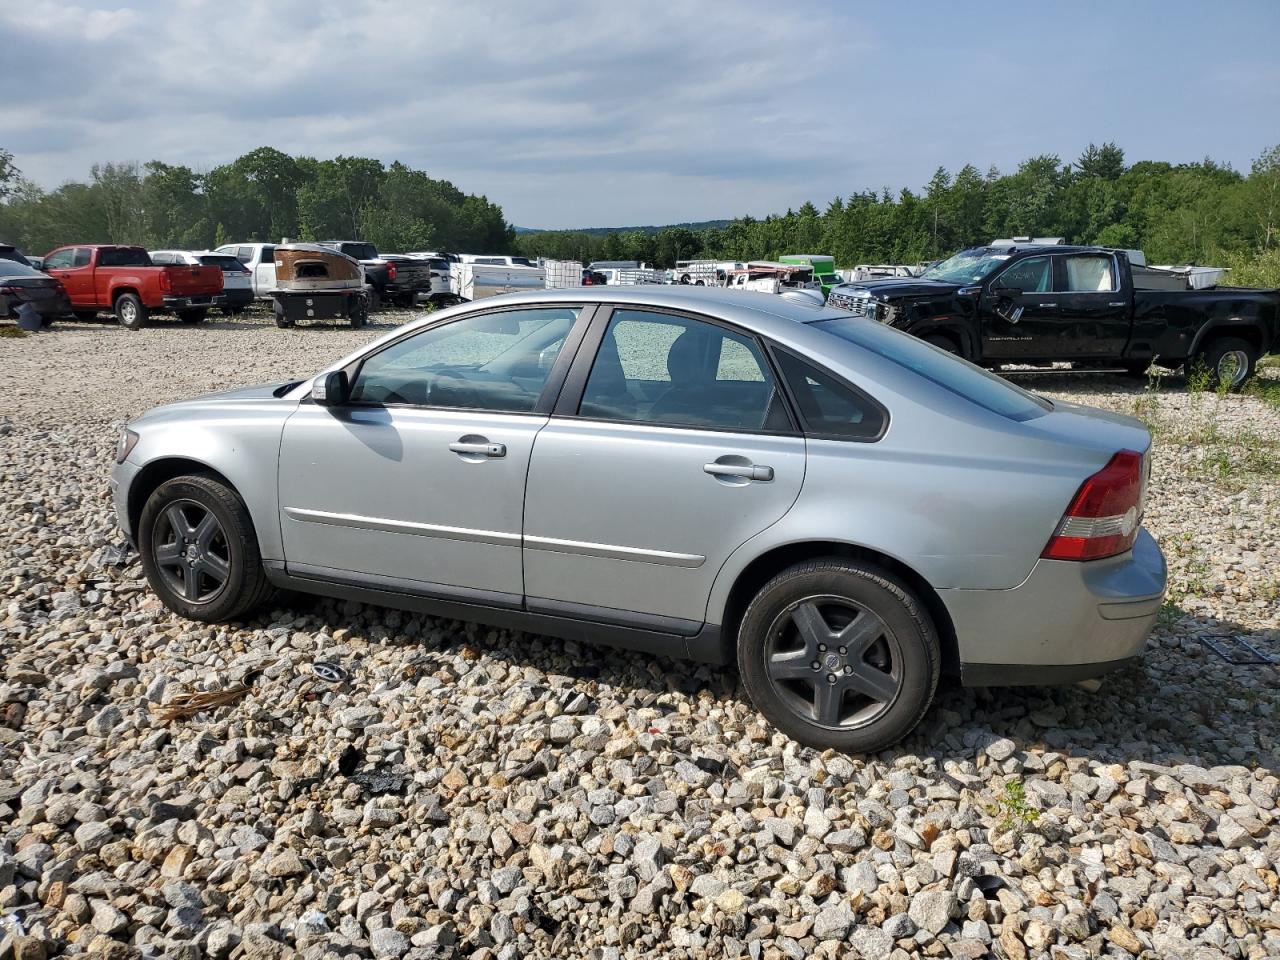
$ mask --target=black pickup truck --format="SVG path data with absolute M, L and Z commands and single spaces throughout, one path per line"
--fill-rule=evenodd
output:
M 375 296 L 372 308 L 376 309 L 380 302 L 388 302 L 403 307 L 413 307 L 419 294 L 428 295 L 431 291 L 431 272 L 428 264 L 402 255 L 380 255 L 374 244 L 361 241 L 331 241 L 321 241 L 320 245 L 328 247 L 359 261 L 364 271 L 366 281 Z
M 1280 348 L 1280 290 L 1217 287 L 1201 290 L 1150 289 L 1144 285 L 1148 270 L 1132 268 L 1126 252 L 1098 247 L 1052 245 L 1018 245 L 967 249 L 933 266 L 917 278 L 895 278 L 843 284 L 833 289 L 827 304 L 884 322 L 984 366 L 1041 365 L 1069 361 L 1091 366 L 1115 366 L 1139 375 L 1153 363 L 1172 369 L 1201 360 L 1215 381 L 1237 387 L 1253 375 L 1258 358 Z

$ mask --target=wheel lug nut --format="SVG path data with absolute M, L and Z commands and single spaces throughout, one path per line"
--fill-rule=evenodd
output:
M 853 667 L 847 664 L 844 668 L 844 673 L 847 675 L 851 675 L 853 672 Z
M 811 668 L 815 671 L 820 670 L 821 666 L 820 662 L 815 660 L 811 664 Z
M 827 650 L 827 646 L 824 644 L 819 644 L 818 647 L 819 652 L 824 652 Z
M 828 674 L 827 680 L 829 684 L 834 684 L 837 679 L 836 675 L 832 674 Z
M 847 654 L 847 647 L 841 646 L 838 651 L 842 656 Z

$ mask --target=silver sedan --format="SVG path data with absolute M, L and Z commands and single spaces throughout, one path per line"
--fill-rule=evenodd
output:
M 308 380 L 232 391 L 151 410 L 122 430 L 113 484 L 119 523 L 138 547 L 151 587 L 179 615 L 210 622 L 246 618 L 280 587 L 737 666 L 752 702 L 781 730 L 805 744 L 863 753 L 894 743 L 920 723 L 943 671 L 977 685 L 1066 683 L 1102 674 L 1141 654 L 1167 582 L 1162 552 L 1140 524 L 1149 472 L 1150 435 L 1136 419 L 1040 398 L 905 334 L 839 310 L 773 296 L 691 287 L 606 287 L 509 295 L 445 310 L 398 329 Z

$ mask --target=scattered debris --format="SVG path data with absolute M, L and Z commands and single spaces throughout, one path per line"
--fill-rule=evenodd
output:
M 177 695 L 167 704 L 155 708 L 160 719 L 165 722 L 170 722 L 176 719 L 185 719 L 214 708 L 235 703 L 249 693 L 251 688 L 243 684 L 222 690 Z
M 316 678 L 326 683 L 333 684 L 345 683 L 350 677 L 349 671 L 337 664 L 329 662 L 318 661 L 311 664 L 311 671 Z
M 1259 649 L 1243 636 L 1233 635 L 1222 637 L 1200 636 L 1201 643 L 1214 654 L 1233 666 L 1274 665 L 1280 664 L 1280 659 Z

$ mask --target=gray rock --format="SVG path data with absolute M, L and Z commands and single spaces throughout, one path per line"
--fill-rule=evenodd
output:
M 812 930 L 813 935 L 820 940 L 841 939 L 845 938 L 855 921 L 855 917 L 847 907 L 841 905 L 820 910 L 815 919 Z
M 74 838 L 78 846 L 86 853 L 92 853 L 99 850 L 113 839 L 113 830 L 104 823 L 98 822 L 82 823 L 74 832 Z
M 390 927 L 384 927 L 373 931 L 370 937 L 370 947 L 375 958 L 398 958 L 403 956 L 409 951 L 410 945 L 408 938 L 402 933 Z
M 884 921 L 881 928 L 891 939 L 895 940 L 907 938 L 913 936 L 918 928 L 915 922 L 908 913 L 901 913 L 890 917 Z
M 920 891 L 911 898 L 908 909 L 909 916 L 918 927 L 936 936 L 947 924 L 958 908 L 958 901 L 955 892 L 951 890 Z
M 987 744 L 984 748 L 985 755 L 998 762 L 1002 762 L 1010 758 L 1016 752 L 1017 747 L 1014 741 L 1008 738 L 996 738 Z
M 109 704 L 86 723 L 86 731 L 91 735 L 98 737 L 106 737 L 116 729 L 123 719 L 120 709 L 114 704 Z
M 888 960 L 894 948 L 894 938 L 882 928 L 866 925 L 859 925 L 853 931 L 849 938 L 863 960 Z
M 377 723 L 381 718 L 382 714 L 376 707 L 369 705 L 359 705 L 350 707 L 340 711 L 337 717 L 339 725 L 351 730 L 362 730 Z
M 109 935 L 125 929 L 129 923 L 128 916 L 107 901 L 95 900 L 91 902 L 92 912 L 91 923 L 94 929 L 100 933 Z
M 648 836 L 636 843 L 631 856 L 633 866 L 638 877 L 644 882 L 649 882 L 661 871 L 665 858 L 660 838 L 656 836 Z

